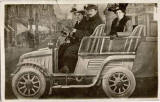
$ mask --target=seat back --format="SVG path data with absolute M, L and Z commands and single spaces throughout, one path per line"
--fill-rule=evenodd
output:
M 143 32 L 145 28 L 145 26 L 143 25 L 137 25 L 134 29 L 130 36 L 137 36 L 141 37 L 139 36 L 143 37 L 142 36 L 146 36 L 145 33 L 146 32 Z M 142 35 L 142 34 L 143 34 L 144 35 Z
M 99 51 L 99 44 L 102 42 L 100 40 L 102 39 L 93 39 L 91 42 L 93 43 L 88 44 L 88 49 L 90 53 L 99 52 L 98 49 Z M 103 36 L 105 28 L 105 24 L 102 24 L 98 25 L 91 36 L 92 37 L 94 37 Z
M 105 24 L 101 24 L 97 26 L 91 36 L 102 36 L 104 34 Z
M 140 43 L 140 39 L 144 36 L 146 36 L 145 33 L 146 35 L 145 30 L 145 26 L 143 25 L 137 25 L 132 32 L 127 38 L 126 42 L 125 43 L 124 50 L 128 52 L 133 51 L 135 52 L 137 48 L 139 43 Z

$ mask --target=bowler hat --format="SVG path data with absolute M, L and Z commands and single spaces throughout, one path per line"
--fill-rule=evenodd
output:
M 97 10 L 98 8 L 96 5 L 92 4 L 88 4 L 86 8 L 86 10 L 94 9 Z
M 73 8 L 69 11 L 72 12 L 76 12 L 78 10 L 75 8 Z

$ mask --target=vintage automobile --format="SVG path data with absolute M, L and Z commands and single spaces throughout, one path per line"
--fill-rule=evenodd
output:
M 14 93 L 17 98 L 39 98 L 45 94 L 48 93 L 57 88 L 88 88 L 97 85 L 103 89 L 107 97 L 129 97 L 134 92 L 136 85 L 136 81 L 135 77 L 141 75 L 142 64 L 144 64 L 148 62 L 143 63 L 142 57 L 143 54 L 138 54 L 143 47 L 143 43 L 147 41 L 146 39 L 144 25 L 139 25 L 135 27 L 132 33 L 128 35 L 127 33 L 123 32 L 119 32 L 119 37 L 112 40 L 107 36 L 104 36 L 104 32 L 105 24 L 100 24 L 95 30 L 91 36 L 85 37 L 82 39 L 78 54 L 78 61 L 74 73 L 60 73 L 58 69 L 58 48 L 52 48 L 50 47 L 27 53 L 21 56 L 18 63 L 16 71 L 12 75 L 12 88 Z M 148 73 L 148 69 L 146 66 L 144 73 Z M 154 50 L 151 52 L 156 53 Z M 154 74 L 155 76 L 156 70 Z

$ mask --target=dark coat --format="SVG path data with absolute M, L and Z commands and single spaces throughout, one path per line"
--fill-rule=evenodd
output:
M 78 24 L 78 20 L 76 23 L 74 27 L 75 29 L 80 30 L 86 30 L 86 27 L 83 25 L 86 25 L 87 20 L 86 20 L 85 16 Z
M 71 37 L 69 38 L 71 43 L 65 43 L 60 46 L 59 50 L 58 54 L 59 52 L 59 60 L 58 64 L 59 68 L 61 68 L 65 65 L 67 65 L 70 69 L 71 73 L 73 68 L 74 69 L 73 67 L 75 67 L 75 63 L 77 62 L 78 57 L 77 53 L 78 55 L 78 50 L 80 43 L 80 38 L 78 37 L 75 37 L 75 36 L 76 33 L 75 32 L 72 36 L 76 38 L 74 39 Z M 76 29 L 80 31 L 86 30 L 86 26 L 83 25 L 86 25 L 86 19 L 84 18 L 78 23 L 77 21 L 74 27 Z
M 103 23 L 98 13 L 94 16 L 95 17 L 89 18 L 87 21 L 86 18 L 83 24 L 80 26 L 83 26 L 84 29 L 77 29 L 77 30 L 74 36 L 79 39 L 81 39 L 85 36 L 90 36 L 94 31 L 97 26 Z
M 117 32 L 123 32 L 132 31 L 133 26 L 132 25 L 130 18 L 126 16 L 124 16 L 119 22 L 118 18 L 115 18 L 112 23 L 111 30 L 110 34 L 108 35 L 117 35 Z
M 73 37 L 75 37 L 75 40 L 73 42 L 74 44 L 78 42 L 79 43 L 80 43 L 82 36 L 82 35 L 78 33 L 88 33 L 86 32 L 87 30 L 87 26 L 86 28 L 87 22 L 87 21 L 85 17 L 78 23 L 77 21 L 74 27 L 77 31 L 73 34 Z
M 102 21 L 99 15 L 97 13 L 96 15 L 88 20 L 85 19 L 87 18 L 83 18 L 83 20 L 79 23 L 80 24 L 76 23 L 74 28 L 77 29 L 77 30 L 73 36 L 76 38 L 78 43 L 74 43 L 67 48 L 64 53 L 63 57 L 63 61 L 60 62 L 63 62 L 63 66 L 65 65 L 69 67 L 71 73 L 72 72 L 73 72 L 75 68 L 78 58 L 78 51 L 81 39 L 85 36 L 89 36 L 93 33 L 95 29 L 98 25 L 102 24 Z

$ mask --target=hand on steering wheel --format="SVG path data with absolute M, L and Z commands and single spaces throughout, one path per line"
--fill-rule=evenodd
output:
M 75 33 L 77 30 L 78 29 L 73 29 L 72 33 L 73 31 Z
M 73 28 L 72 32 L 70 34 L 72 37 L 73 35 L 76 31 L 77 30 Z

